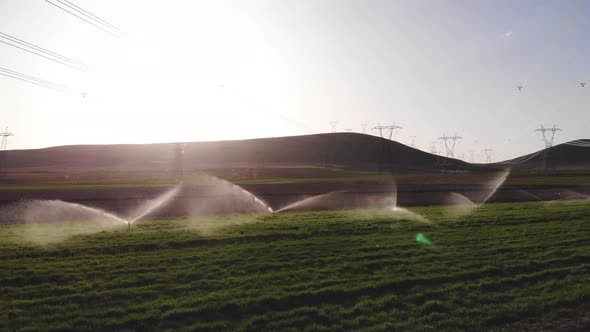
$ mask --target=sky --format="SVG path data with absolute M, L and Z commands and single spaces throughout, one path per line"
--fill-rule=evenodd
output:
M 209 1 L 71 0 L 75 4 L 124 31 L 130 38 L 117 38 L 42 0 L 0 0 L 0 31 L 91 66 L 91 72 L 80 71 L 0 43 L 0 67 L 71 87 L 75 93 L 64 93 L 0 75 L 0 128 L 8 127 L 14 136 L 9 138 L 8 149 L 38 148 L 61 145 L 203 141 L 298 135 L 333 131 L 330 122 L 337 122 L 336 130 L 360 132 L 364 123 L 368 134 L 379 135 L 372 126 L 397 124 L 403 128 L 395 131 L 392 139 L 430 152 L 432 144 L 442 153 L 441 135 L 460 135 L 454 154 L 468 161 L 485 161 L 484 149 L 493 149 L 492 159 L 498 161 L 539 150 L 544 146 L 536 127 L 556 125 L 563 130 L 557 133 L 555 143 L 590 137 L 590 84 L 583 88 L 580 83 L 590 81 L 589 2 L 583 0 L 545 1 L 492 0 L 488 1 L 292 0 Z

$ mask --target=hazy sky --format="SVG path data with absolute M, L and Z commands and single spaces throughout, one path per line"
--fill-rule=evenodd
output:
M 9 140 L 9 148 L 32 148 L 71 144 L 110 143 L 137 143 L 234 139 L 330 132 L 330 121 L 338 121 L 338 130 L 361 131 L 361 122 L 369 125 L 397 123 L 403 127 L 393 138 L 409 145 L 414 135 L 416 147 L 429 151 L 431 143 L 444 134 L 458 134 L 465 138 L 458 144 L 455 155 L 469 159 L 470 151 L 481 162 L 484 148 L 493 148 L 495 161 L 541 149 L 542 141 L 534 131 L 540 124 L 561 126 L 556 142 L 590 137 L 590 84 L 582 89 L 580 82 L 590 82 L 590 3 L 583 1 L 374 1 L 362 0 L 174 1 L 72 0 L 74 3 L 126 31 L 133 38 L 120 40 L 41 0 L 0 0 L 0 31 L 95 67 L 94 74 L 80 72 L 0 43 L 0 67 L 52 81 L 87 93 L 87 97 L 67 94 L 0 76 L 0 128 L 7 126 L 16 135 Z

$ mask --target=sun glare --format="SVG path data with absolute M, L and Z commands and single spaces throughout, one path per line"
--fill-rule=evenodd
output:
M 236 9 L 228 8 L 219 3 L 190 2 L 175 16 L 163 16 L 162 21 L 156 26 L 139 18 L 133 25 L 149 31 L 140 38 L 130 40 L 125 46 L 124 56 L 112 57 L 113 48 L 100 49 L 103 71 L 92 95 L 88 97 L 89 102 L 101 110 L 105 116 L 126 124 L 137 124 L 132 130 L 119 133 L 121 140 L 127 142 L 139 142 L 185 140 L 208 140 L 249 136 L 267 130 L 263 114 L 267 106 L 263 99 L 275 92 L 273 85 L 267 83 L 273 79 L 273 51 L 265 44 L 264 35 L 253 21 Z M 230 121 L 229 128 L 221 131 L 215 125 Z

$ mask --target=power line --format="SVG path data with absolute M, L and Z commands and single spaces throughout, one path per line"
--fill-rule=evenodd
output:
M 44 58 L 61 64 L 77 70 L 86 71 L 85 69 L 77 67 L 67 63 L 44 55 L 31 50 L 29 50 L 23 47 L 18 46 L 2 40 L 0 40 L 0 43 L 4 43 L 5 44 L 16 48 L 27 52 Z
M 22 77 L 26 79 L 33 80 L 43 84 L 51 85 L 58 88 L 65 89 L 69 89 L 67 86 L 41 79 L 15 71 L 0 67 L 0 71 L 2 71 L 9 74 L 18 76 Z
M 66 0 L 56 0 L 59 2 L 64 4 L 69 5 L 70 8 L 75 8 L 77 11 L 82 13 L 100 23 L 110 28 L 111 29 L 127 38 L 129 37 L 127 33 L 115 26 L 97 16 L 86 10 L 76 5 L 70 1 Z
M 541 150 L 534 153 L 522 156 L 508 160 L 501 162 L 497 163 L 500 164 L 507 164 L 511 165 L 520 164 L 528 161 L 535 157 L 544 151 L 545 150 Z
M 576 140 L 569 142 L 563 144 L 574 146 L 583 147 L 590 147 L 590 143 L 589 141 L 581 140 Z
M 246 95 L 242 93 L 238 90 L 230 86 L 229 87 L 225 84 L 217 85 L 223 93 L 231 89 L 233 95 L 244 100 L 251 105 L 255 106 L 255 110 L 260 112 L 269 113 L 281 119 L 310 133 L 315 134 L 317 133 L 317 131 L 307 126 L 284 115 L 257 101 L 253 98 Z
M 4 39 L 4 41 L 0 40 L 2 42 L 9 45 L 14 47 L 28 52 L 59 63 L 79 70 L 83 70 L 92 69 L 88 65 L 70 58 L 51 51 L 47 49 L 25 41 L 16 37 L 0 32 L 0 39 Z
M 0 67 L 0 75 L 8 77 L 29 83 L 48 88 L 58 91 L 71 94 L 78 95 L 80 94 L 80 92 L 68 87 L 64 85 L 41 79 L 14 71 L 10 70 Z
M 78 12 L 80 15 L 77 14 L 67 9 L 48 0 L 43 0 L 46 2 L 62 10 L 95 27 L 115 37 L 120 39 L 125 36 L 120 33 L 116 33 L 112 31 L 111 31 L 104 27 L 91 21 L 90 22 L 91 17 L 78 10 L 77 10 L 72 6 L 65 4 L 65 5 L 74 10 Z M 81 16 L 86 16 L 86 18 L 85 18 Z
M 62 59 L 68 61 L 81 65 L 86 66 L 85 64 L 51 51 L 42 47 L 33 44 L 25 41 L 16 37 L 0 32 L 0 35 L 6 38 L 16 42 L 30 47 L 49 54 L 51 55 Z
M 53 89 L 57 91 L 68 93 L 72 93 L 61 89 L 46 85 L 32 81 L 27 80 L 19 77 L 10 75 L 3 73 L 0 72 L 0 75 L 4 76 L 18 80 L 25 82 L 30 83 L 43 87 Z

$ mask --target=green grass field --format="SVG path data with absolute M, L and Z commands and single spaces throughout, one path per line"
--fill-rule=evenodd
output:
M 425 224 L 385 210 L 336 211 L 289 213 L 276 215 L 203 217 L 190 219 L 146 221 L 138 223 L 131 232 L 120 226 L 105 229 L 72 223 L 58 225 L 0 225 L 0 330 L 161 330 L 282 330 L 303 331 L 372 330 L 379 331 L 402 330 L 514 330 L 552 328 L 566 325 L 581 329 L 590 328 L 589 320 L 579 319 L 590 311 L 590 201 L 564 201 L 545 203 L 490 204 L 466 216 L 452 218 L 442 206 L 411 209 L 435 222 Z M 431 247 L 415 240 L 419 232 L 432 241 Z
M 205 172 L 239 185 L 263 185 L 308 184 L 318 183 L 351 185 L 352 184 L 379 184 L 395 182 L 399 185 L 469 185 L 493 182 L 498 176 L 498 172 L 484 173 L 463 173 L 453 174 L 437 172 L 433 173 L 411 172 L 393 177 L 388 173 L 349 170 L 325 167 L 269 168 L 245 168 L 210 169 Z M 1 191 L 87 189 L 146 188 L 173 186 L 177 181 L 174 175 L 171 171 L 147 172 L 121 172 L 93 171 L 64 174 L 60 172 L 31 173 L 27 172 L 5 175 L 0 186 Z M 590 174 L 585 171 L 562 171 L 545 174 L 522 171 L 513 171 L 503 185 L 508 187 L 549 186 L 581 187 L 590 185 Z M 184 175 L 184 183 L 199 186 L 215 184 L 215 180 L 199 171 L 187 171 Z

